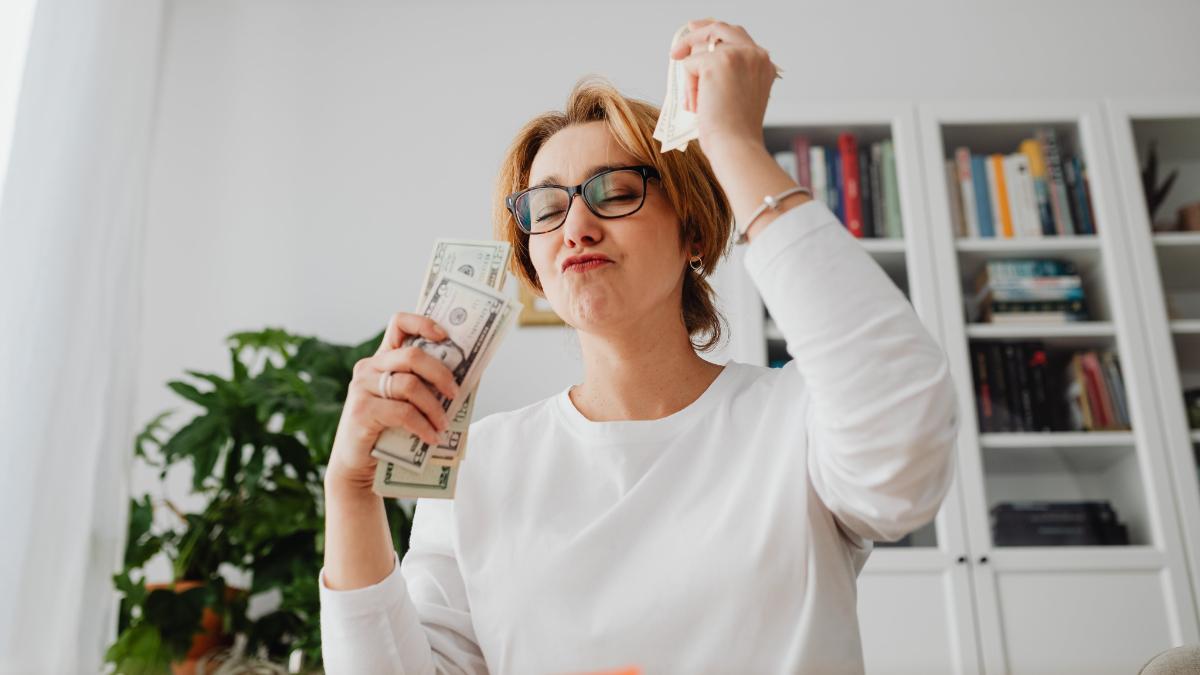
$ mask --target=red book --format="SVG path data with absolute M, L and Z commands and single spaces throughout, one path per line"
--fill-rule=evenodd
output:
M 843 195 L 845 212 L 845 225 L 853 236 L 861 239 L 864 235 L 857 142 L 855 135 L 848 133 L 843 133 L 838 135 L 838 145 L 840 154 L 842 170 Z

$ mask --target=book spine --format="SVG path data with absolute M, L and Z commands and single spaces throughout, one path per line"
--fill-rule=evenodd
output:
M 1055 130 L 1048 128 L 1043 128 L 1035 131 L 1035 138 L 1041 145 L 1046 164 L 1046 168 L 1049 180 L 1051 203 L 1056 225 L 1057 234 L 1061 236 L 1072 235 L 1076 233 L 1071 214 L 1070 202 L 1063 174 L 1063 165 Z
M 1073 264 L 1068 260 L 1044 258 L 1044 259 L 989 260 L 981 273 L 987 275 L 985 280 L 994 283 L 1024 277 L 1048 277 L 1070 275 L 1076 275 L 1076 270 Z
M 889 139 L 883 142 L 882 151 L 883 165 L 883 192 L 885 204 L 885 219 L 887 235 L 890 238 L 903 238 L 903 228 L 899 189 L 893 140 Z
M 1043 234 L 1038 208 L 1034 182 L 1031 172 L 1028 157 L 1021 153 L 1012 154 L 1014 168 L 1017 175 L 1018 200 L 1022 213 L 1022 219 L 1025 225 L 1027 237 L 1040 238 Z
M 862 198 L 862 214 L 864 235 L 874 238 L 882 235 L 877 229 L 874 217 L 874 202 L 875 196 L 871 183 L 871 155 L 869 147 L 865 144 L 859 146 L 859 185 Z
M 990 385 L 987 368 L 987 358 L 983 346 L 978 344 L 970 344 L 972 363 L 972 370 L 979 427 L 982 432 L 988 432 L 995 431 Z
M 1102 357 L 1102 363 L 1117 412 L 1120 426 L 1127 429 L 1131 427 L 1131 416 L 1129 410 L 1123 382 L 1116 354 L 1111 351 L 1106 351 Z
M 1098 370 L 1095 366 L 1095 354 L 1092 350 L 1081 354 L 1080 362 L 1087 389 L 1092 416 L 1093 430 L 1104 430 L 1110 427 L 1109 416 L 1105 402 L 1104 388 Z
M 969 149 L 965 147 L 958 147 L 955 152 L 955 160 L 947 160 L 951 165 L 957 167 L 957 182 L 951 182 L 948 186 L 953 196 L 956 191 L 950 188 L 957 187 L 957 193 L 961 218 L 964 223 L 962 236 L 980 237 L 979 214 L 976 204 L 974 180 L 972 176 L 972 163 Z
M 979 231 L 979 236 L 985 238 L 991 238 L 995 236 L 995 230 L 992 212 L 992 203 L 988 178 L 987 163 L 983 155 L 971 155 L 971 172 Z
M 1095 235 L 1098 231 L 1098 225 L 1096 221 L 1094 206 L 1091 195 L 1090 186 L 1090 182 L 1088 178 L 1088 173 L 1086 165 L 1081 167 L 1082 182 L 1084 186 L 1085 202 L 1090 221 L 1090 233 Z
M 1052 236 L 1057 234 L 1055 227 L 1047 180 L 1045 160 L 1042 153 L 1040 144 L 1034 139 L 1025 139 L 1020 145 L 1020 150 L 1029 160 L 1030 171 L 1034 184 L 1034 188 L 1042 234 L 1046 236 Z
M 1010 208 L 1010 202 L 1004 173 L 1003 154 L 996 153 L 988 156 L 992 169 L 988 178 L 995 181 L 995 195 L 997 207 L 996 211 L 1000 225 L 1000 231 L 1003 238 L 1012 239 L 1015 235 Z
M 1070 160 L 1073 171 L 1073 192 L 1076 202 L 1076 210 L 1079 215 L 1079 230 L 1081 234 L 1091 235 L 1095 233 L 1092 223 L 1092 217 L 1086 188 L 1084 184 L 1083 167 L 1081 160 L 1078 156 L 1073 156 Z
M 1026 364 L 1030 374 L 1030 386 L 1033 412 L 1032 417 L 1032 431 L 1048 431 L 1052 428 L 1048 407 L 1048 402 L 1046 373 L 1048 361 L 1046 352 L 1038 343 L 1032 342 L 1027 345 L 1027 360 Z
M 943 175 L 947 191 L 951 224 L 955 237 L 960 238 L 970 237 L 970 231 L 966 222 L 961 191 L 958 180 L 958 171 L 956 163 L 953 159 L 944 160 Z
M 1073 414 L 1076 430 L 1092 430 L 1094 426 L 1086 381 L 1082 368 L 1080 354 L 1075 352 L 1072 356 L 1070 363 L 1070 384 L 1068 391 L 1074 405 Z
M 1016 153 L 1002 156 L 1001 165 L 1004 175 L 1004 182 L 1008 197 L 1008 206 L 1013 229 L 1013 236 L 1023 238 L 1028 236 L 1028 226 L 1024 219 L 1024 213 L 1021 207 L 1021 198 L 1019 186 L 1019 179 L 1015 163 Z
M 877 237 L 887 237 L 883 188 L 882 163 L 882 142 L 875 142 L 870 145 L 871 156 L 870 177 L 872 185 L 871 189 L 873 196 L 873 217 Z
M 1013 344 L 1018 382 L 1019 400 L 1021 408 L 1021 427 L 1023 431 L 1033 431 L 1033 403 L 1031 385 L 1031 376 L 1028 365 L 1029 357 L 1024 343 Z
M 1003 343 L 1003 364 L 1006 370 L 1005 377 L 1007 385 L 1007 400 L 1010 417 L 1009 431 L 1024 431 L 1023 405 L 1021 400 L 1020 363 L 1015 347 L 1012 343 Z
M 842 206 L 841 177 L 839 154 L 835 148 L 826 148 L 827 182 L 827 187 L 830 198 L 830 209 L 837 217 L 844 226 L 845 220 Z
M 815 197 L 825 204 L 828 207 L 830 203 L 827 184 L 827 174 L 824 147 L 817 145 L 810 146 L 810 169 L 812 181 L 811 187 Z
M 1011 431 L 1008 386 L 1001 343 L 987 343 L 988 359 L 988 371 L 992 376 L 994 384 L 992 391 L 993 408 L 995 413 L 996 423 L 995 431 Z
M 861 238 L 865 235 L 862 217 L 862 206 L 859 179 L 857 140 L 853 134 L 847 133 L 841 133 L 838 137 L 842 175 L 842 181 L 844 188 L 844 204 L 845 222 L 851 234 L 857 238 Z

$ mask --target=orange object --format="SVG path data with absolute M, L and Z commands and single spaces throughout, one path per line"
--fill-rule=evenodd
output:
M 1001 220 L 1003 238 L 1014 238 L 1014 232 L 1009 203 L 1008 194 L 1004 173 L 1003 162 L 1005 157 L 1001 154 L 991 154 L 989 158 L 993 165 L 998 203 Z

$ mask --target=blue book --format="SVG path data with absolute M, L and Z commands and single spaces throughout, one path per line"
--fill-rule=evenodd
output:
M 980 237 L 995 238 L 995 230 L 992 218 L 992 210 L 986 170 L 986 157 L 981 154 L 972 154 L 971 159 L 971 173 L 979 225 Z
M 1070 157 L 1070 168 L 1073 174 L 1073 186 L 1074 197 L 1079 218 L 1080 234 L 1091 235 L 1095 233 L 1089 199 L 1085 182 L 1083 165 L 1078 155 Z
M 840 153 L 836 147 L 826 147 L 825 152 L 827 167 L 827 190 L 829 201 L 828 207 L 844 225 L 844 219 L 841 196 L 842 190 Z

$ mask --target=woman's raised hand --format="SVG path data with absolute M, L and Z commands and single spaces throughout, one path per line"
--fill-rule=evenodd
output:
M 771 88 L 777 76 L 777 69 L 766 50 L 757 44 L 742 27 L 711 19 L 688 21 L 688 31 L 673 48 L 670 55 L 672 59 L 682 60 L 687 79 L 683 86 L 688 96 L 688 109 L 696 114 L 699 134 L 698 142 L 705 154 L 711 157 L 719 152 L 723 146 L 747 143 L 763 144 L 763 121 Z M 710 40 L 719 40 L 710 53 L 709 47 Z
M 370 489 L 377 461 L 370 453 L 383 430 L 387 428 L 402 428 L 434 445 L 449 423 L 448 416 L 437 399 L 435 391 L 452 400 L 458 394 L 458 386 L 451 372 L 443 362 L 416 346 L 401 346 L 406 338 L 417 334 L 431 341 L 441 341 L 448 336 L 434 320 L 422 315 L 400 312 L 391 318 L 380 346 L 375 354 L 356 362 L 337 430 L 325 481 L 342 481 L 359 488 Z M 379 389 L 382 373 L 392 372 L 390 399 L 382 397 Z

